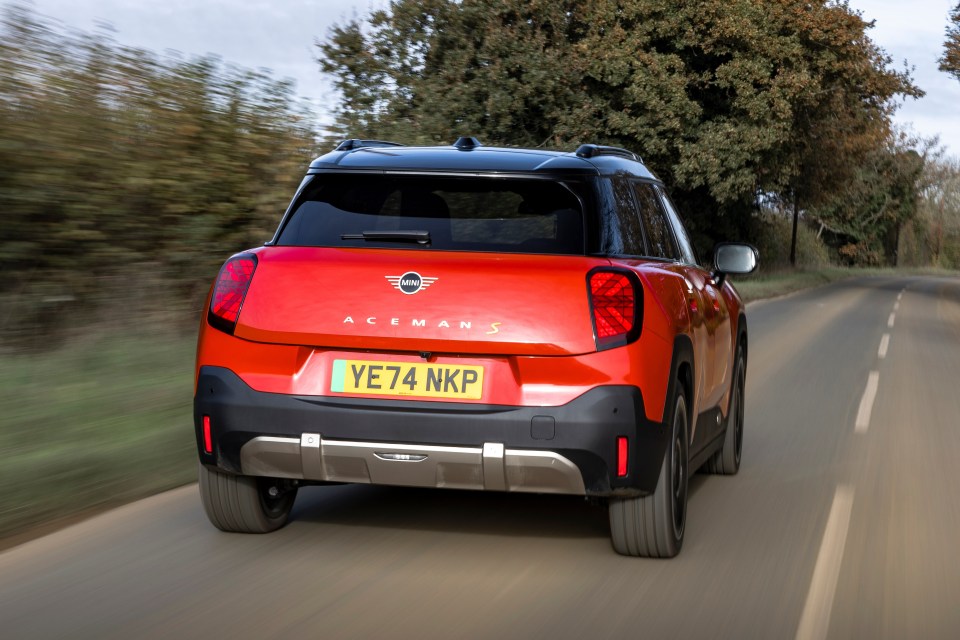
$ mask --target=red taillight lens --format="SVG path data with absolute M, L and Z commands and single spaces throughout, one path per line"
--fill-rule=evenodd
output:
M 212 292 L 209 312 L 208 316 L 211 324 L 227 332 L 232 333 L 234 329 L 245 297 L 253 277 L 257 264 L 256 258 L 251 254 L 242 254 L 230 258 L 221 268 Z
M 620 435 L 617 439 L 617 477 L 626 477 L 628 470 L 628 438 Z
M 589 278 L 592 311 L 598 349 L 625 344 L 633 334 L 637 320 L 637 293 L 633 281 L 626 273 L 617 271 L 596 271 Z
M 202 419 L 204 449 L 205 453 L 210 454 L 212 453 L 212 437 L 210 416 L 204 415 Z

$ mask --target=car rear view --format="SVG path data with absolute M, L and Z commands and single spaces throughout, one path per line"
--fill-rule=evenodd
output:
M 604 232 L 596 166 L 573 154 L 486 149 L 468 142 L 450 147 L 415 150 L 374 143 L 349 143 L 314 162 L 271 243 L 227 259 L 212 287 L 198 345 L 195 410 L 202 499 L 211 522 L 225 531 L 264 532 L 283 526 L 300 485 L 346 483 L 600 496 L 642 496 L 655 491 L 669 439 L 664 426 L 673 349 L 670 322 L 657 304 L 646 313 L 643 277 L 595 252 Z

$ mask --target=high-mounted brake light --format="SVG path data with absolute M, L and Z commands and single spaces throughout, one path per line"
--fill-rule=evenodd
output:
M 212 292 L 208 317 L 210 324 L 228 333 L 233 333 L 239 316 L 242 305 L 251 282 L 257 265 L 257 258 L 251 254 L 239 254 L 232 257 L 224 264 L 219 273 Z
M 624 345 L 633 340 L 639 335 L 642 306 L 642 298 L 638 298 L 639 286 L 627 271 L 599 270 L 591 273 L 589 277 L 590 300 L 596 341 L 598 350 Z

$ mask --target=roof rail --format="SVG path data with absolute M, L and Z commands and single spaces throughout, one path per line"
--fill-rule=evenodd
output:
M 642 158 L 637 154 L 624 148 L 609 146 L 604 146 L 593 144 L 583 144 L 577 148 L 575 155 L 582 158 L 590 158 L 598 156 L 609 155 L 631 159 L 643 163 Z
M 375 140 L 347 139 L 342 142 L 336 147 L 335 151 L 348 151 L 361 148 L 388 147 L 405 146 L 405 145 L 398 143 L 386 141 Z

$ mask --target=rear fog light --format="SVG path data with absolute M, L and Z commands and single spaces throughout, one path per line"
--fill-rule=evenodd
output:
M 617 438 L 617 477 L 626 477 L 628 469 L 628 437 L 621 436 Z
M 204 449 L 205 453 L 210 454 L 212 453 L 212 444 L 211 421 L 209 416 L 205 415 L 202 418 Z

